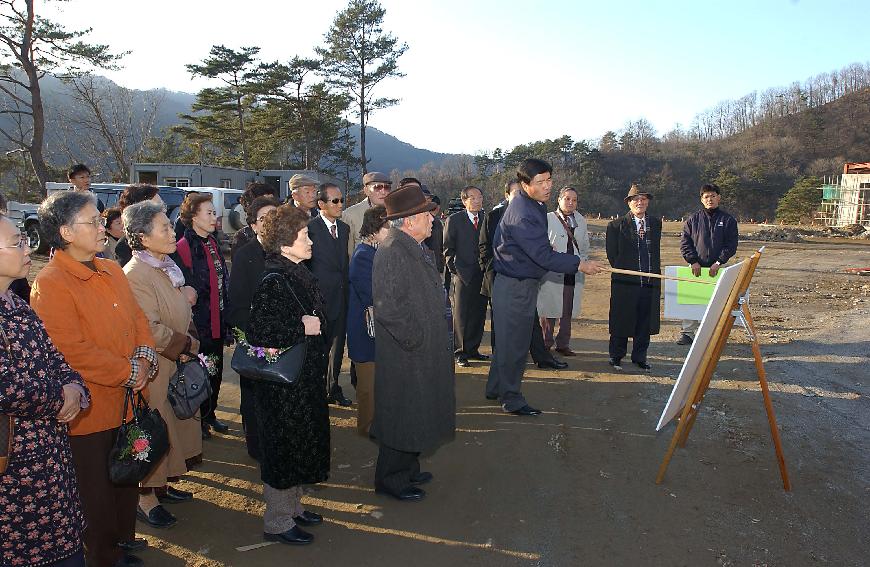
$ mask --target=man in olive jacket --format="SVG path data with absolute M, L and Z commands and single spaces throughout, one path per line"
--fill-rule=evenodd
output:
M 374 259 L 372 281 L 375 327 L 375 416 L 370 432 L 380 445 L 375 475 L 375 491 L 406 501 L 421 500 L 426 492 L 416 485 L 432 480 L 432 473 L 420 472 L 419 453 L 430 453 L 443 444 L 453 440 L 455 433 L 455 401 L 453 356 L 448 324 L 449 311 L 443 286 L 430 251 L 421 243 L 430 235 L 432 218 L 429 213 L 436 205 L 427 201 L 419 185 L 406 185 L 389 194 L 385 199 L 387 219 L 392 221 L 388 237 L 378 248 Z

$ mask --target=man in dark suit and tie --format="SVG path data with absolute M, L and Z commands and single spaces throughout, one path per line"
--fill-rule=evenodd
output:
M 479 262 L 479 236 L 484 214 L 482 210 L 483 194 L 477 187 L 469 186 L 462 190 L 461 197 L 465 210 L 455 213 L 448 218 L 444 231 L 444 254 L 447 268 L 452 275 L 451 285 L 454 329 L 454 355 L 459 366 L 465 367 L 469 366 L 469 360 L 489 360 L 488 356 L 480 353 L 479 348 L 482 337 L 488 298 L 480 294 L 483 275 Z
M 326 183 L 319 186 L 317 194 L 317 205 L 320 212 L 309 224 L 309 236 L 312 242 L 312 258 L 305 263 L 316 278 L 324 298 L 327 323 L 324 338 L 329 346 L 329 363 L 326 378 L 328 390 L 328 401 L 343 406 L 349 406 L 353 403 L 344 396 L 338 380 L 344 353 L 349 283 L 349 265 L 348 250 L 349 228 L 347 224 L 339 220 L 342 213 L 344 200 L 340 189 L 333 184 Z

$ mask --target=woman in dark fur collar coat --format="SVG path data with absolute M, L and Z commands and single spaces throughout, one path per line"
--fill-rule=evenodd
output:
M 315 279 L 302 262 L 311 257 L 311 243 L 307 233 L 308 216 L 291 205 L 284 205 L 266 215 L 259 235 L 266 253 L 265 272 L 252 302 L 246 337 L 250 346 L 284 349 L 305 340 L 307 350 L 303 369 L 293 385 L 259 382 L 255 384 L 255 409 L 261 449 L 261 469 L 266 507 L 264 518 L 265 540 L 297 545 L 310 543 L 314 536 L 298 527 L 322 523 L 322 516 L 305 510 L 301 503 L 302 485 L 325 481 L 328 477 L 330 462 L 330 443 L 329 416 L 323 379 L 327 364 L 327 348 L 320 331 L 325 325 L 322 298 Z

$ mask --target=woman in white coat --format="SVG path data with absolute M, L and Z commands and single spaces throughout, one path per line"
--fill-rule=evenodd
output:
M 549 272 L 542 278 L 538 295 L 537 306 L 546 348 L 551 349 L 555 343 L 555 350 L 564 356 L 575 356 L 569 345 L 571 333 L 571 319 L 578 317 L 580 313 L 585 276 L 582 272 L 567 274 Z M 557 210 L 547 214 L 549 239 L 554 251 L 574 254 L 584 261 L 589 259 L 589 242 L 586 219 L 576 211 L 578 198 L 576 189 L 566 186 L 560 190 Z M 554 339 L 554 333 L 557 320 L 560 327 Z

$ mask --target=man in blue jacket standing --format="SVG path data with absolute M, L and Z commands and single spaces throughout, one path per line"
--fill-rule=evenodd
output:
M 495 344 L 486 391 L 497 392 L 505 412 L 523 416 L 540 415 L 541 411 L 529 406 L 521 392 L 521 383 L 529 347 L 540 279 L 548 272 L 597 274 L 603 268 L 595 261 L 581 261 L 576 255 L 555 252 L 549 242 L 547 231 L 547 204 L 552 188 L 552 166 L 544 160 L 526 159 L 518 166 L 517 175 L 521 189 L 508 205 L 495 232 L 493 246 L 493 267 L 496 274 L 492 290 L 492 307 Z
M 721 265 L 725 264 L 736 252 L 738 241 L 738 227 L 736 218 L 719 208 L 722 193 L 716 184 L 704 184 L 700 190 L 700 198 L 703 208 L 685 221 L 681 237 L 681 253 L 685 261 L 690 264 L 695 277 L 700 276 L 702 268 L 709 268 L 709 276 L 715 276 Z M 676 344 L 687 345 L 692 343 L 700 322 L 692 320 L 683 320 L 682 325 L 682 333 Z

